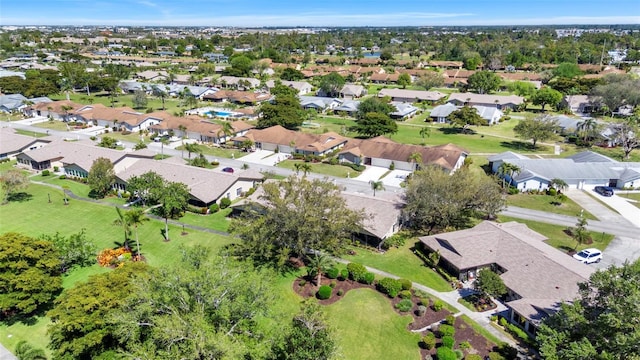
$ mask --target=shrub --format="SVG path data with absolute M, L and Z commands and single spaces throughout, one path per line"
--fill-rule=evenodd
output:
M 325 272 L 326 277 L 330 279 L 336 279 L 338 276 L 340 272 L 340 271 L 338 268 L 332 267 Z
M 498 318 L 498 316 L 497 315 L 493 315 L 490 317 L 490 321 L 495 322 L 497 322 Z
M 53 168 L 54 172 L 58 172 L 59 171 L 59 167 L 58 166 L 54 166 Z
M 490 352 L 488 355 L 489 360 L 506 360 L 500 353 L 496 352 Z
M 439 328 L 439 333 L 441 337 L 451 336 L 452 338 L 455 334 L 455 329 L 453 326 L 445 324 L 441 324 Z
M 220 208 L 223 209 L 224 209 L 230 206 L 231 204 L 231 200 L 228 198 L 225 197 L 220 200 Z
M 454 338 L 451 336 L 443 336 L 442 339 L 442 345 L 448 348 L 452 349 L 455 342 Z
M 557 194 L 557 190 L 554 188 L 549 188 L 547 191 L 547 195 L 554 196 L 558 195 Z
M 436 354 L 438 360 L 457 360 L 456 354 L 454 352 L 451 348 L 445 347 L 439 347 Z
M 340 288 L 337 292 L 338 297 L 339 296 L 342 296 L 344 293 L 345 292 L 341 289 Z
M 452 315 L 447 315 L 445 319 L 445 323 L 453 326 L 455 323 L 455 317 Z
M 399 292 L 399 294 L 400 298 L 405 299 L 410 299 L 412 296 L 412 294 L 410 290 L 403 290 Z
M 434 348 L 436 344 L 436 339 L 434 333 L 430 332 L 428 332 L 422 339 L 422 346 L 426 349 L 430 350 Z
M 361 172 L 365 170 L 367 168 L 363 165 L 358 165 L 348 162 L 342 162 L 341 165 L 349 167 L 356 171 Z
M 439 300 L 435 300 L 433 304 L 433 309 L 436 311 L 440 311 L 444 306 L 444 302 L 443 304 L 442 300 L 438 299 Z
M 504 327 L 506 327 L 508 323 L 506 319 L 507 318 L 501 317 L 499 320 L 499 324 Z
M 459 344 L 460 349 L 467 350 L 467 349 L 471 349 L 472 346 L 471 345 L 468 341 L 464 341 Z
M 481 356 L 477 354 L 469 354 L 463 359 L 468 360 L 483 360 L 482 356 Z
M 59 179 L 63 180 L 66 179 L 66 175 L 61 175 L 60 174 Z
M 90 136 L 90 140 L 94 141 L 98 139 L 97 138 L 96 136 Z
M 501 344 L 497 346 L 497 350 L 494 346 L 494 349 L 506 359 L 517 359 L 518 351 L 517 349 L 506 343 L 501 343 Z
M 458 360 L 462 360 L 464 358 L 464 354 L 462 350 L 458 349 L 455 349 L 454 352 L 456 356 L 456 357 Z
M 401 284 L 402 288 L 402 290 L 411 290 L 412 286 L 412 282 L 410 280 L 404 279 L 400 279 L 398 280 Z
M 246 192 L 246 196 L 249 196 L 253 194 L 256 190 L 257 189 L 253 187 L 251 188 Z
M 398 280 L 390 278 L 385 278 L 377 282 L 378 290 L 392 298 L 396 297 L 399 291 L 401 291 L 402 287 L 401 283 Z
M 298 285 L 301 287 L 306 285 L 306 280 L 303 279 L 299 281 Z
M 419 305 L 417 310 L 417 314 L 418 316 L 422 316 L 426 313 L 427 309 L 427 307 L 423 305 Z
M 406 312 L 410 311 L 413 306 L 413 304 L 410 299 L 404 299 L 395 305 L 395 306 L 398 310 L 402 312 Z
M 371 273 L 372 272 L 367 272 L 366 274 L 365 272 L 364 278 L 362 282 L 369 285 L 373 284 L 373 283 L 375 279 L 375 274 Z
M 392 161 L 389 167 L 389 170 L 395 170 L 395 163 Z
M 509 195 L 514 195 L 519 193 L 519 190 L 515 187 L 509 187 L 508 192 Z
M 213 166 L 218 166 L 220 163 L 217 161 L 212 161 L 211 164 Z
M 212 204 L 209 208 L 210 213 L 214 213 L 218 211 L 219 211 L 220 208 L 218 204 L 217 203 L 213 203 L 215 204 Z
M 332 289 L 331 287 L 326 285 L 322 285 L 319 289 L 316 294 L 317 298 L 321 300 L 329 299 L 330 298 L 332 293 Z
M 430 299 L 425 297 L 424 297 L 419 300 L 419 304 L 424 305 L 422 306 L 429 307 L 430 305 Z
M 349 277 L 353 280 L 359 282 L 363 280 L 365 275 L 367 272 L 366 268 L 361 264 L 357 263 L 350 263 L 347 265 L 347 269 L 349 273 Z
M 349 271 L 346 269 L 342 269 L 340 272 L 339 276 L 339 280 L 343 280 L 343 281 L 347 279 L 349 275 Z
M 42 176 L 48 176 L 50 175 L 50 171 L 48 170 L 43 170 L 42 172 Z
M 330 285 L 329 285 L 332 289 L 335 288 L 335 287 L 337 284 L 335 280 L 334 280 L 332 281 L 331 281 Z

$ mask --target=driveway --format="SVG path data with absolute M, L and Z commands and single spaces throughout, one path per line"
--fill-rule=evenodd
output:
M 374 181 L 378 181 L 382 175 L 383 175 L 390 170 L 387 168 L 372 166 L 366 166 L 366 169 L 358 176 L 353 179 L 360 181 L 367 182 Z
M 290 156 L 289 154 L 281 154 L 270 151 L 258 149 L 256 151 L 248 153 L 244 156 L 237 159 L 244 162 L 250 163 L 268 166 L 274 166 L 278 161 L 282 161 Z
M 411 172 L 410 171 L 402 170 L 393 170 L 386 176 L 382 179 L 384 186 L 396 187 L 400 187 L 400 185 L 406 178 Z
M 585 190 L 570 189 L 565 191 L 565 194 L 583 208 L 592 214 L 601 221 L 627 227 L 636 225 L 620 214 L 624 212 L 616 208 L 620 213 L 615 212 L 597 200 L 607 199 L 606 198 L 595 193 L 590 187 L 589 189 L 585 188 Z M 632 206 L 634 205 L 628 204 L 628 205 Z
M 612 265 L 620 266 L 626 261 L 632 262 L 640 258 L 640 238 L 636 238 L 616 236 L 610 243 L 604 251 L 603 254 L 603 259 L 600 263 L 589 265 L 594 266 L 600 269 L 604 269 Z
M 605 197 L 593 192 L 598 199 L 617 211 L 620 215 L 632 223 L 636 226 L 640 228 L 640 208 L 635 206 L 622 196 L 616 194 L 610 197 Z

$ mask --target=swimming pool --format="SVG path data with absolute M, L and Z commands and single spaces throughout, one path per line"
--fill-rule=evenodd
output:
M 213 110 L 203 113 L 209 117 L 220 117 L 224 118 L 234 116 L 236 116 L 238 113 L 228 111 L 217 110 Z

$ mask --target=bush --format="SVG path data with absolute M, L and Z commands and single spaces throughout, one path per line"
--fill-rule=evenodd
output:
M 50 171 L 48 170 L 43 170 L 41 174 L 43 175 L 41 176 L 48 176 L 50 175 Z
M 402 287 L 401 283 L 398 280 L 390 278 L 385 278 L 377 282 L 379 283 L 377 285 L 379 291 L 387 295 L 392 298 L 396 297 L 399 291 L 401 291 Z
M 494 346 L 494 349 L 506 359 L 517 359 L 518 354 L 518 350 L 515 348 L 506 343 L 501 343 L 501 344 L 497 346 L 497 350 Z
M 496 352 L 490 352 L 488 355 L 489 360 L 506 360 L 500 353 Z
M 436 339 L 434 333 L 430 332 L 428 332 L 422 339 L 422 346 L 426 349 L 430 350 L 434 348 L 436 344 Z
M 362 282 L 369 285 L 373 284 L 373 283 L 375 279 L 375 274 L 371 273 L 372 272 L 367 272 L 366 274 L 365 272 L 364 278 Z
M 443 336 L 442 339 L 442 345 L 450 349 L 453 349 L 453 346 L 455 342 L 455 339 L 451 336 Z
M 410 290 L 401 290 L 398 295 L 403 299 L 410 299 L 412 296 L 412 294 Z
M 63 180 L 66 179 L 66 175 L 61 175 L 60 174 L 59 179 Z
M 410 280 L 404 279 L 400 279 L 398 280 L 401 284 L 402 288 L 402 290 L 411 290 L 412 286 L 412 282 Z
M 303 279 L 299 281 L 298 285 L 301 287 L 306 285 L 306 280 Z
M 430 305 L 430 299 L 425 297 L 421 298 L 420 299 L 419 304 L 424 305 L 422 306 L 429 307 Z
M 455 334 L 455 329 L 453 326 L 445 324 L 441 324 L 439 328 L 439 333 L 441 337 L 451 336 L 452 338 Z
M 220 208 L 218 204 L 217 203 L 213 203 L 215 204 L 212 204 L 209 208 L 210 213 L 214 213 L 219 211 Z
M 345 292 L 341 289 L 340 288 L 337 292 L 338 297 L 339 296 L 342 296 L 344 293 Z
M 253 194 L 256 190 L 256 188 L 254 187 L 250 188 L 246 193 L 246 195 L 247 197 Z
M 433 309 L 436 311 L 440 311 L 444 306 L 444 302 L 443 304 L 442 300 L 438 299 L 439 300 L 435 300 L 433 304 Z
M 332 267 L 325 272 L 326 277 L 330 279 L 336 279 L 338 276 L 340 272 L 340 271 L 338 268 Z
M 346 269 L 342 269 L 340 272 L 339 276 L 339 280 L 346 280 L 349 276 L 349 271 Z
M 519 193 L 519 190 L 515 187 L 509 187 L 508 192 L 509 195 L 514 195 Z
M 427 309 L 427 307 L 423 305 L 419 305 L 417 310 L 417 314 L 418 316 L 422 316 L 426 313 Z
M 335 280 L 334 280 L 332 281 L 331 281 L 330 285 L 329 285 L 332 289 L 335 288 L 335 287 L 337 284 Z
M 467 349 L 471 349 L 472 346 L 471 345 L 468 341 L 464 341 L 459 344 L 460 349 L 467 350 Z
M 213 166 L 218 166 L 220 163 L 217 161 L 212 161 L 211 164 Z
M 455 319 L 454 315 L 447 315 L 445 319 L 445 323 L 452 326 L 455 324 Z
M 389 170 L 395 170 L 395 163 L 392 161 L 389 167 Z
M 462 360 L 464 358 L 464 354 L 462 350 L 458 349 L 455 349 L 454 352 L 456 354 L 456 358 L 459 360 Z
M 59 171 L 59 167 L 58 166 L 54 166 L 53 168 L 54 172 L 58 172 Z
M 406 312 L 410 311 L 413 306 L 413 304 L 410 299 L 404 299 L 395 305 L 395 306 L 398 310 L 402 312 Z
M 367 272 L 366 268 L 361 264 L 357 263 L 349 263 L 347 266 L 347 271 L 348 269 L 349 276 L 352 280 L 360 282 L 360 281 L 364 280 L 364 277 Z
M 451 348 L 445 347 L 439 347 L 436 354 L 438 360 L 457 360 L 456 354 L 455 353 Z
M 483 360 L 482 356 L 481 356 L 477 354 L 469 354 L 463 359 L 468 360 Z
M 331 297 L 332 293 L 332 289 L 331 287 L 326 285 L 322 285 L 319 289 L 316 294 L 317 298 L 321 300 L 329 299 Z
M 554 196 L 558 195 L 557 194 L 557 190 L 554 188 L 549 188 L 547 191 L 547 195 Z
M 225 197 L 220 200 L 220 208 L 223 209 L 224 209 L 230 206 L 231 204 L 231 200 L 229 198 Z
M 349 167 L 356 171 L 361 172 L 365 170 L 367 168 L 363 165 L 358 165 L 348 162 L 342 162 L 341 165 Z

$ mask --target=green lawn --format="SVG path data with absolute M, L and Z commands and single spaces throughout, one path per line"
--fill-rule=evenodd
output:
M 39 132 L 26 130 L 20 129 L 15 129 L 15 133 L 22 135 L 35 137 L 38 138 L 47 136 L 46 132 Z
M 42 122 L 32 125 L 39 128 L 41 128 L 51 130 L 61 131 L 65 131 L 69 130 L 66 123 L 62 121 L 51 120 L 46 122 Z
M 220 231 L 227 232 L 230 222 L 230 220 L 226 217 L 231 213 L 232 209 L 228 208 L 219 211 L 215 213 L 207 215 L 196 214 L 191 212 L 186 212 L 184 216 L 179 220 L 183 223 L 202 227 Z
M 392 248 L 384 253 L 380 253 L 361 248 L 355 248 L 356 255 L 345 255 L 344 258 L 350 261 L 360 263 L 364 265 L 376 268 L 410 280 L 432 288 L 438 291 L 451 291 L 451 285 L 439 275 L 426 266 L 422 260 L 412 252 L 412 247 L 416 244 L 414 240 L 409 239 L 401 248 Z
M 0 343 L 11 351 L 14 351 L 17 343 L 22 340 L 26 340 L 30 344 L 35 347 L 45 350 L 47 358 L 51 359 L 51 353 L 47 346 L 49 342 L 47 334 L 47 328 L 50 323 L 49 318 L 43 317 L 37 317 L 29 320 L 29 323 L 16 322 L 10 326 L 4 323 L 0 322 Z
M 312 163 L 310 162 L 306 164 L 310 164 L 311 168 L 310 172 L 337 177 L 345 178 L 350 177 L 352 178 L 358 176 L 360 173 L 346 166 L 340 165 L 332 165 L 324 163 Z M 278 163 L 277 166 L 285 169 L 295 170 L 295 163 L 305 163 L 301 160 L 286 160 Z
M 624 198 L 632 200 L 636 200 L 634 201 L 630 201 L 628 202 L 638 207 L 640 207 L 640 193 L 629 193 L 623 190 L 620 190 L 616 192 L 616 194 Z
M 593 243 L 588 245 L 582 244 L 576 247 L 576 241 L 563 231 L 567 228 L 564 226 L 556 225 L 520 219 L 499 215 L 498 218 L 500 222 L 516 221 L 525 224 L 531 229 L 549 238 L 546 243 L 562 251 L 570 250 L 575 248 L 579 251 L 585 248 L 597 248 L 604 251 L 614 237 L 614 235 L 590 231 L 588 232 L 593 239 Z
M 339 346 L 339 351 L 344 359 L 362 360 L 411 359 L 420 359 L 418 344 L 421 336 L 407 331 L 407 326 L 412 320 L 411 316 L 400 316 L 392 308 L 390 301 L 378 292 L 370 289 L 359 289 L 347 292 L 341 300 L 324 308 L 337 334 L 336 338 Z
M 507 195 L 507 205 L 516 206 L 529 209 L 572 216 L 578 216 L 582 211 L 586 219 L 597 220 L 595 216 L 588 212 L 583 210 L 579 205 L 569 198 L 562 204 L 558 206 L 551 204 L 555 197 L 548 195 L 535 195 L 523 193 L 512 195 Z
M 460 317 L 466 324 L 472 327 L 475 331 L 483 336 L 487 339 L 495 344 L 499 344 L 503 342 L 495 336 L 490 332 L 480 325 L 474 321 L 466 315 L 462 314 Z
M 205 155 L 218 157 L 223 158 L 238 158 L 247 154 L 237 149 L 225 149 L 215 146 L 201 145 L 197 149 Z M 185 146 L 179 145 L 181 146 L 176 147 L 177 150 L 183 150 Z M 188 152 L 184 150 L 184 158 L 188 158 Z M 191 156 L 193 157 L 195 156 L 192 152 Z

